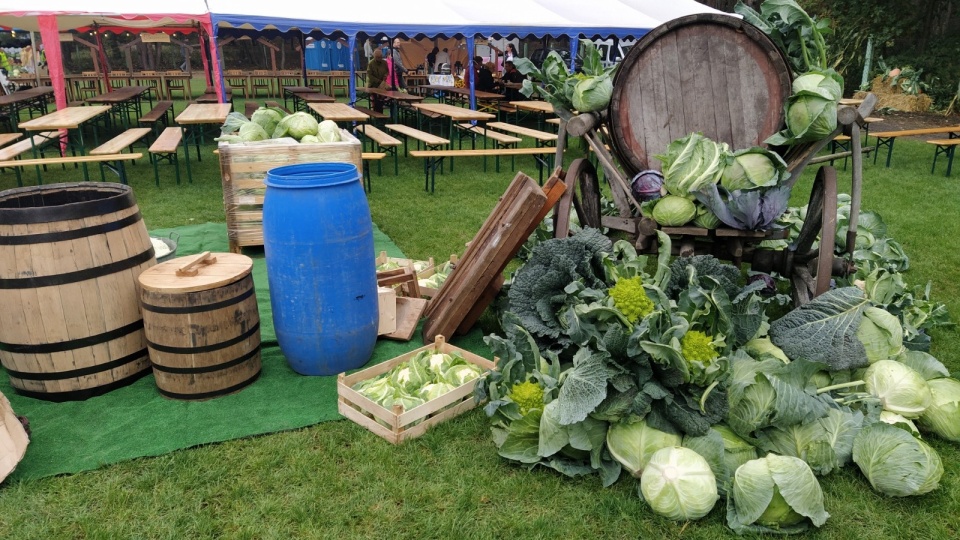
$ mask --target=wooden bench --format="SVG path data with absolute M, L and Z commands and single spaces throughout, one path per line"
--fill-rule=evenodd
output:
M 484 137 L 484 148 L 487 148 L 485 140 L 489 139 L 493 141 L 495 149 L 506 148 L 515 148 L 523 140 L 518 137 L 502 133 L 479 125 L 475 125 L 468 123 L 456 124 L 456 128 L 471 134 L 472 149 L 476 149 L 476 135 Z M 500 172 L 500 156 L 496 155 L 495 168 L 496 172 Z M 459 148 L 462 148 L 462 138 L 458 138 Z M 484 158 L 483 166 L 486 172 L 486 158 Z M 513 169 L 514 164 L 513 157 L 511 157 L 511 164 Z
M 123 149 L 129 149 L 132 153 L 134 144 L 153 132 L 151 128 L 131 128 L 93 149 L 88 153 L 92 156 L 118 154 L 123 153 Z M 104 181 L 104 166 L 110 168 L 119 174 L 119 171 L 112 167 L 109 162 L 102 162 L 99 164 L 101 181 Z
M 364 125 L 359 125 L 355 128 L 355 132 L 362 134 L 367 139 L 371 141 L 374 151 L 394 155 L 395 175 L 398 175 L 398 147 L 404 143 L 387 133 L 372 125 L 366 124 Z M 378 174 L 382 174 L 382 164 L 378 160 Z
M 441 150 L 418 150 L 410 151 L 410 156 L 424 159 L 425 177 L 425 190 L 434 192 L 435 170 L 442 162 L 444 158 L 499 156 L 531 155 L 535 157 L 554 153 L 556 149 L 543 147 L 537 148 L 526 147 L 521 148 L 476 149 L 472 150 L 453 149 Z M 536 161 L 540 169 L 544 164 L 541 158 Z
M 354 109 L 360 112 L 367 114 L 371 119 L 376 120 L 385 120 L 390 118 L 389 115 L 382 112 L 379 112 L 369 108 L 365 107 L 361 107 L 355 106 Z
M 245 104 L 244 114 L 249 120 L 255 111 L 261 107 L 259 103 L 251 101 L 246 101 Z
M 23 134 L 18 132 L 13 133 L 4 133 L 0 134 L 0 147 L 3 147 L 21 138 Z
M 940 155 L 946 155 L 948 160 L 946 172 L 947 177 L 951 176 L 952 164 L 956 148 L 960 143 L 960 136 L 948 139 L 935 139 L 925 141 L 929 144 L 937 145 L 936 146 L 933 163 L 931 170 L 931 174 L 934 172 L 936 164 L 937 158 Z
M 46 158 L 36 158 L 0 161 L 0 168 L 13 168 L 17 173 L 18 185 L 22 186 L 20 168 L 30 166 L 36 167 L 38 174 L 38 183 L 42 183 L 39 171 L 41 166 L 54 165 L 79 164 L 83 166 L 85 179 L 89 180 L 85 164 L 92 163 L 116 163 L 115 169 L 122 183 L 127 184 L 124 166 L 124 161 L 132 161 L 142 157 L 143 153 L 130 153 L 128 154 L 86 155 L 76 156 L 61 156 Z
M 383 127 L 389 130 L 397 133 L 403 136 L 404 142 L 405 156 L 408 155 L 408 139 L 412 138 L 418 141 L 417 147 L 419 151 L 421 143 L 428 149 L 434 149 L 440 146 L 449 145 L 450 141 L 444 138 L 401 124 L 388 124 Z
M 138 121 L 141 124 L 146 124 L 150 125 L 153 131 L 157 132 L 157 127 L 161 120 L 164 126 L 170 126 L 170 121 L 173 117 L 173 101 L 165 101 L 157 101 L 157 103 L 148 113 L 141 116 Z
M 925 128 L 895 131 L 875 132 L 870 134 L 877 138 L 875 148 L 876 153 L 874 157 L 874 164 L 876 162 L 880 147 L 883 146 L 888 149 L 886 167 L 890 166 L 893 148 L 894 143 L 897 137 L 932 135 L 948 133 L 950 139 L 960 136 L 960 125 L 934 128 Z
M 182 132 L 180 127 L 167 127 L 154 142 L 148 150 L 151 156 L 155 174 L 155 183 L 159 188 L 159 178 L 158 161 L 163 160 L 172 163 L 175 167 L 176 180 L 178 185 L 180 184 L 180 173 L 178 161 L 178 153 L 182 139 Z M 188 176 L 188 180 L 192 183 L 192 177 Z
M 369 165 L 369 161 L 375 161 L 379 162 L 386 157 L 387 154 L 382 152 L 363 152 L 361 156 L 363 167 L 363 172 L 364 186 L 367 193 L 372 191 L 371 177 Z
M 50 131 L 46 132 L 41 132 L 31 137 L 0 148 L 0 161 L 9 161 L 17 159 L 23 154 L 29 152 L 35 148 L 41 151 L 41 157 L 43 154 L 43 149 L 55 141 L 59 141 L 59 132 L 55 131 Z M 17 178 L 18 185 L 22 187 L 22 178 L 19 168 L 14 168 Z M 37 172 L 38 183 L 41 183 L 40 169 L 38 167 Z M 20 134 L 8 134 L 11 135 L 18 135 L 18 139 Z M 0 166 L 0 171 L 5 167 Z

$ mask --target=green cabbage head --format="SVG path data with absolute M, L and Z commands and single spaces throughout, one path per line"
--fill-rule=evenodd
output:
M 697 132 L 671 142 L 664 154 L 653 156 L 662 161 L 662 170 L 664 177 L 664 185 L 668 192 L 674 195 L 685 196 L 692 192 L 696 192 L 711 184 L 715 184 L 719 181 L 725 165 L 729 149 L 728 144 L 715 142 Z
M 899 356 L 903 351 L 903 329 L 898 317 L 881 308 L 871 307 L 865 310 L 856 334 L 858 339 L 864 347 L 868 361 L 872 364 L 880 360 L 887 360 Z
M 641 495 L 655 513 L 676 521 L 688 521 L 702 518 L 710 512 L 719 498 L 715 476 L 706 460 L 696 452 L 687 448 L 677 446 L 659 449 L 651 457 L 641 476 Z
M 920 428 L 934 433 L 941 438 L 960 443 L 960 381 L 952 378 L 929 379 L 928 383 L 932 396 L 932 403 L 919 418 Z
M 689 222 L 695 218 L 697 214 L 697 210 L 694 202 L 685 197 L 674 195 L 668 195 L 656 201 L 652 214 L 654 220 L 659 224 L 665 226 L 681 226 Z
M 261 141 L 269 138 L 268 133 L 258 124 L 251 122 L 242 125 L 238 131 L 238 134 L 242 141 L 246 142 Z
M 319 123 L 317 137 L 323 142 L 340 142 L 341 140 L 340 128 L 333 120 L 325 120 Z
M 892 360 L 881 360 L 870 365 L 864 373 L 863 378 L 867 392 L 879 399 L 884 410 L 899 414 L 906 418 L 912 419 L 921 416 L 932 402 L 932 396 L 928 383 L 919 373 L 902 363 Z
M 900 497 L 926 494 L 936 488 L 943 473 L 943 466 L 939 455 L 929 446 L 906 430 L 885 423 L 879 422 L 864 428 L 856 436 L 853 447 L 853 459 L 875 490 L 886 495 Z
M 665 432 L 649 426 L 644 420 L 634 422 L 623 422 L 611 424 L 607 432 L 607 445 L 611 455 L 616 460 L 629 472 L 638 478 L 654 453 L 661 449 L 680 445 L 682 439 L 679 435 Z
M 279 122 L 271 138 L 278 138 L 288 136 L 300 140 L 307 135 L 318 136 L 318 122 L 312 115 L 301 111 L 285 117 Z
M 749 461 L 736 470 L 728 503 L 727 518 L 728 524 L 736 533 L 753 532 L 773 532 L 788 533 L 799 532 L 813 525 L 820 528 L 830 516 L 824 509 L 822 490 L 813 472 L 807 463 L 799 458 L 769 454 L 765 457 Z
M 786 164 L 778 154 L 760 147 L 755 147 L 738 151 L 728 157 L 719 183 L 729 191 L 741 190 L 762 187 L 772 187 L 789 177 Z
M 609 75 L 600 75 L 602 76 L 588 77 L 576 83 L 573 92 L 572 99 L 572 103 L 575 109 L 581 113 L 597 111 L 605 109 L 609 105 L 613 90 L 613 84 Z
M 796 142 L 816 141 L 824 138 L 831 134 L 837 127 L 837 101 L 825 98 L 813 93 L 805 93 L 792 96 L 788 99 L 786 122 L 788 130 L 793 136 Z

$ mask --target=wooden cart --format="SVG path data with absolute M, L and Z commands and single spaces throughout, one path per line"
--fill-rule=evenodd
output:
M 795 303 L 802 304 L 828 289 L 831 275 L 844 275 L 854 269 L 848 257 L 834 257 L 837 197 L 836 170 L 822 165 L 814 184 L 805 221 L 798 239 L 785 250 L 764 250 L 756 247 L 762 240 L 786 238 L 785 231 L 746 231 L 729 228 L 659 227 L 652 219 L 639 217 L 639 203 L 632 196 L 629 179 L 642 170 L 660 167 L 653 155 L 665 151 L 670 142 L 697 131 L 736 150 L 760 145 L 784 125 L 784 104 L 791 91 L 791 75 L 786 59 L 764 33 L 741 19 L 724 15 L 700 14 L 677 19 L 652 30 L 631 49 L 616 74 L 610 107 L 601 114 L 572 115 L 560 109 L 561 135 L 558 140 L 557 163 L 562 163 L 565 135 L 584 137 L 602 168 L 620 216 L 601 216 L 598 174 L 590 160 L 574 159 L 565 176 L 572 187 L 558 205 L 555 233 L 559 238 L 569 233 L 569 213 L 572 205 L 582 225 L 625 231 L 634 237 L 637 249 L 648 253 L 657 251 L 657 229 L 670 235 L 676 254 L 708 253 L 737 263 L 750 263 L 755 271 L 775 271 L 792 279 Z M 862 163 L 860 128 L 877 100 L 871 95 L 857 108 L 842 106 L 838 109 L 838 129 L 822 140 L 781 149 L 791 175 L 788 183 L 791 188 L 807 165 L 849 155 L 853 158 L 851 214 L 847 245 L 853 253 L 861 197 Z M 840 133 L 851 136 L 851 152 L 817 158 L 813 157 Z M 818 249 L 811 249 L 818 235 L 822 238 Z

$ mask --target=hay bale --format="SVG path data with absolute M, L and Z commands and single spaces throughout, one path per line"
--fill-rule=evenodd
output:
M 932 99 L 928 96 L 924 94 L 916 95 L 910 95 L 904 94 L 900 86 L 890 86 L 891 78 L 884 81 L 882 76 L 877 76 L 871 82 L 871 93 L 873 93 L 879 98 L 875 109 L 892 109 L 907 112 L 925 112 L 929 110 L 932 105 Z M 859 91 L 854 94 L 854 98 L 863 99 L 867 94 L 867 92 Z

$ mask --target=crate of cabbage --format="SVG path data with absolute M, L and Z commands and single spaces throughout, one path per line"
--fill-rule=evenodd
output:
M 474 408 L 479 404 L 474 395 L 474 387 L 484 372 L 493 368 L 496 363 L 457 347 L 446 343 L 443 336 L 437 336 L 434 343 L 414 350 L 378 365 L 350 374 L 341 373 L 338 377 L 338 411 L 344 416 L 394 444 L 422 435 L 431 427 Z
M 238 254 L 242 246 L 263 246 L 262 207 L 265 189 L 264 180 L 268 171 L 275 167 L 302 162 L 352 162 L 362 173 L 361 144 L 348 130 L 338 128 L 333 122 L 319 122 L 307 113 L 288 114 L 278 109 L 259 108 L 249 119 L 239 113 L 231 113 L 222 127 L 219 142 L 219 154 L 230 251 Z

